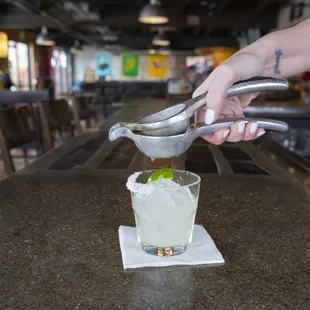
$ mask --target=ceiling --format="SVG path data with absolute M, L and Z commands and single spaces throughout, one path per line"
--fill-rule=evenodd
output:
M 159 28 L 142 24 L 138 20 L 139 10 L 149 1 L 137 0 L 59 1 L 55 0 L 0 0 L 0 29 L 28 29 L 39 32 L 41 26 L 45 25 L 53 35 L 58 45 L 65 46 L 71 44 L 76 36 L 85 44 L 96 44 L 106 46 L 124 46 L 137 50 L 150 48 L 153 37 Z M 169 18 L 169 23 L 162 27 L 167 31 L 171 40 L 171 48 L 177 50 L 191 50 L 203 46 L 238 46 L 237 37 L 249 28 L 258 29 L 262 35 L 266 33 L 271 29 L 276 27 L 277 19 L 277 13 L 280 7 L 288 3 L 288 0 L 162 0 L 161 3 Z M 187 22 L 188 16 L 196 16 L 199 20 L 199 26 L 189 26 Z

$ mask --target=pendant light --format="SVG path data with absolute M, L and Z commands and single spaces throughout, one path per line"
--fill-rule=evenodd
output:
M 163 48 L 162 46 L 159 50 L 160 54 L 162 55 L 169 56 L 171 53 L 171 51 L 169 47 L 165 46 Z
M 163 24 L 168 22 L 169 20 L 163 8 L 161 7 L 159 2 L 155 0 L 151 0 L 149 4 L 146 5 L 141 9 L 139 17 L 139 21 L 142 23 L 149 24 Z
M 152 41 L 153 46 L 154 45 L 161 46 L 168 46 L 170 45 L 170 41 L 167 35 L 163 31 L 159 31 L 159 33 L 155 35 L 155 36 Z
M 75 40 L 74 45 L 70 48 L 70 52 L 75 55 L 80 55 L 83 51 L 80 45 L 80 44 L 79 40 Z
M 44 46 L 53 46 L 55 45 L 55 41 L 50 38 L 48 34 L 47 28 L 44 26 L 43 26 L 40 33 L 36 38 L 36 44 Z

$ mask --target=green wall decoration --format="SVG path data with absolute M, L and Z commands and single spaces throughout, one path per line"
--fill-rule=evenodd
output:
M 139 58 L 137 54 L 124 54 L 123 57 L 123 75 L 125 76 L 136 77 L 138 74 Z

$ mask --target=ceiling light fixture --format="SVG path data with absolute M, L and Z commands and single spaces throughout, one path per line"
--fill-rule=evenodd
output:
M 169 20 L 164 10 L 160 5 L 160 3 L 156 0 L 151 0 L 149 4 L 144 6 L 141 10 L 139 16 L 139 20 L 141 23 L 150 24 L 163 24 L 168 22 Z
M 161 47 L 159 50 L 160 54 L 167 56 L 171 54 L 171 49 L 170 51 L 169 47 L 165 46 L 167 47 Z
M 70 49 L 70 51 L 71 53 L 76 55 L 80 55 L 83 51 L 80 45 L 80 42 L 77 40 L 75 40 L 74 44 Z
M 167 35 L 162 31 L 161 31 L 157 34 L 156 34 L 152 41 L 153 46 L 154 45 L 161 46 L 168 46 L 170 45 L 170 41 Z
M 36 44 L 43 46 L 53 46 L 55 45 L 55 41 L 51 39 L 49 35 L 46 27 L 44 26 L 43 26 L 40 33 L 37 35 L 36 40 Z

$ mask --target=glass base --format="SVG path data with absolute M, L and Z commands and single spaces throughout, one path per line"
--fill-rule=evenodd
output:
M 159 247 L 151 245 L 145 242 L 143 242 L 141 241 L 140 243 L 142 247 L 143 251 L 149 254 L 162 257 L 166 257 L 178 255 L 183 254 L 186 250 L 188 246 L 188 244 L 184 244 L 168 247 Z

